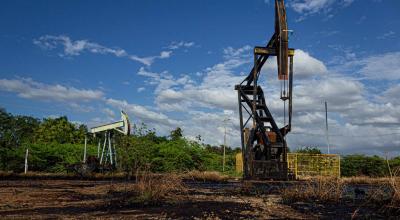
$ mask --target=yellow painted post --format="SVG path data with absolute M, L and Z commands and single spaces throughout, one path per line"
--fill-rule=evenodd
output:
M 240 152 L 241 153 L 237 153 L 236 156 L 236 172 L 238 173 L 242 173 L 243 171 L 243 162 L 242 153 Z
M 341 176 L 341 168 L 340 159 L 340 155 L 338 155 L 338 172 L 339 170 L 338 175 L 339 179 Z
M 297 172 L 297 162 L 298 162 L 297 158 L 297 154 L 295 154 L 295 158 L 296 158 L 294 161 L 294 171 L 295 169 L 294 174 L 295 178 L 297 179 L 300 178 L 296 175 L 298 175 Z

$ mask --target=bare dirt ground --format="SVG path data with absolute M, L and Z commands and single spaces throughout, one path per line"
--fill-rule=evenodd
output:
M 317 219 L 321 218 L 336 219 L 349 219 L 357 207 L 349 205 L 341 207 L 334 206 L 314 205 L 299 203 L 288 205 L 283 204 L 278 189 L 288 183 L 258 183 L 259 187 L 254 187 L 255 184 L 248 185 L 237 181 L 229 181 L 225 183 L 215 183 L 193 182 L 186 183 L 188 191 L 176 194 L 178 198 L 168 199 L 158 204 L 147 204 L 127 201 L 129 192 L 134 182 L 114 181 L 50 180 L 0 180 L 0 219 L 37 219 L 62 218 L 85 219 L 95 218 L 138 219 Z M 367 213 L 363 215 L 364 210 L 359 211 L 361 217 L 373 217 Z M 378 215 L 372 218 L 379 218 Z

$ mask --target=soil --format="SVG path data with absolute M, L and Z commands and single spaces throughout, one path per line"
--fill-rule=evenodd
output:
M 177 192 L 175 196 L 164 200 L 156 204 L 149 204 L 134 202 L 130 202 L 129 196 L 134 182 L 104 180 L 100 181 L 88 180 L 0 180 L 0 219 L 51 219 L 55 218 L 84 219 L 98 218 L 133 219 L 318 219 L 322 218 L 335 219 L 349 219 L 359 206 L 346 204 L 341 207 L 317 204 L 297 203 L 287 205 L 283 203 L 279 193 L 279 188 L 286 187 L 289 183 L 269 182 L 246 184 L 236 181 L 230 181 L 223 183 L 186 182 L 188 190 L 184 192 Z M 379 218 L 382 216 L 372 215 L 373 211 L 359 209 L 356 217 Z

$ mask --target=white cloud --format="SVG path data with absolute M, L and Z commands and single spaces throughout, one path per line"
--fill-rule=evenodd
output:
M 29 79 L 8 80 L 4 79 L 0 80 L 0 90 L 16 92 L 21 97 L 29 95 L 38 99 L 49 99 L 37 94 L 54 93 L 57 100 L 103 100 L 105 105 L 102 112 L 107 116 L 112 116 L 113 110 L 121 109 L 127 112 L 134 123 L 143 122 L 165 135 L 178 126 L 183 128 L 185 136 L 192 138 L 200 134 L 207 144 L 222 144 L 224 129 L 223 119 L 228 117 L 232 120 L 227 124 L 228 142 L 229 146 L 239 146 L 240 142 L 237 96 L 234 86 L 242 81 L 248 72 L 241 73 L 241 69 L 250 70 L 252 63 L 251 47 L 245 46 L 241 48 L 224 48 L 222 61 L 205 69 L 193 79 L 188 74 L 176 75 L 166 71 L 159 73 L 143 67 L 139 69 L 137 75 L 145 77 L 146 87 L 139 87 L 138 91 L 154 89 L 155 107 L 150 107 L 131 103 L 127 101 L 110 98 L 104 98 L 104 94 L 92 93 L 96 91 L 63 86 L 58 95 L 58 86 L 35 82 Z M 322 62 L 305 51 L 298 49 L 295 54 L 294 61 L 295 78 L 293 108 L 293 132 L 288 134 L 287 139 L 291 148 L 295 148 L 306 145 L 321 146 L 326 146 L 324 131 L 324 101 L 328 102 L 329 125 L 331 138 L 331 153 L 355 153 L 380 154 L 384 151 L 399 152 L 399 145 L 398 136 L 387 134 L 394 133 L 393 129 L 400 125 L 400 86 L 396 81 L 385 90 L 371 95 L 370 89 L 375 85 L 365 84 L 353 75 L 334 73 Z M 398 66 L 394 60 L 398 60 L 399 52 L 391 52 L 351 61 L 350 67 L 356 68 L 355 72 L 368 76 L 378 73 L 385 79 L 392 78 L 397 74 Z M 259 82 L 264 89 L 267 103 L 278 124 L 282 127 L 283 117 L 282 110 L 283 106 L 279 98 L 280 89 L 275 70 L 276 62 L 272 60 L 266 64 L 264 71 L 269 75 L 262 75 Z M 75 98 L 70 99 L 57 97 L 68 94 Z M 27 92 L 26 88 L 41 91 Z M 81 95 L 70 95 L 77 93 Z
M 363 83 L 356 78 L 335 72 L 331 72 L 324 63 L 302 50 L 296 50 L 294 61 L 294 71 L 295 71 L 293 132 L 288 135 L 289 146 L 296 148 L 306 145 L 321 146 L 326 146 L 324 130 L 325 122 L 324 101 L 328 101 L 329 120 L 331 135 L 331 153 L 363 153 L 372 154 L 381 153 L 385 150 L 396 151 L 392 146 L 399 146 L 394 136 L 379 142 L 379 138 L 369 135 L 375 131 L 382 134 L 390 132 L 392 127 L 400 124 L 400 107 L 393 95 L 398 93 L 398 86 L 389 89 L 374 100 L 371 100 L 369 91 Z M 206 143 L 221 144 L 224 130 L 222 121 L 226 116 L 227 111 L 233 112 L 230 116 L 232 122 L 228 127 L 228 135 L 229 145 L 239 146 L 240 141 L 238 129 L 237 94 L 233 87 L 244 79 L 246 74 L 238 73 L 238 69 L 251 67 L 251 47 L 246 46 L 238 49 L 228 48 L 224 49 L 224 61 L 206 69 L 199 75 L 200 81 L 181 85 L 171 84 L 157 90 L 155 102 L 161 111 L 179 111 L 185 133 L 189 137 L 194 137 L 200 133 Z M 279 83 L 276 74 L 276 61 L 272 59 L 265 65 L 265 70 L 269 75 L 260 77 L 260 83 L 264 88 L 267 103 L 279 126 L 283 125 L 283 105 L 279 98 Z M 150 72 L 141 73 L 152 79 L 159 79 L 161 74 Z M 169 80 L 176 81 L 174 77 L 170 76 Z M 367 62 L 363 62 L 360 68 L 365 66 Z
M 147 70 L 143 67 L 141 67 L 138 72 L 137 75 L 148 77 L 148 81 L 147 79 L 146 81 L 148 84 L 156 86 L 155 93 L 158 93 L 163 90 L 170 88 L 174 86 L 185 85 L 193 83 L 189 76 L 185 75 L 183 75 L 179 78 L 175 78 L 170 74 L 166 71 L 159 73 L 151 72 Z
M 139 120 L 157 128 L 161 125 L 166 126 L 169 128 L 179 126 L 179 121 L 171 119 L 166 115 L 162 113 L 150 110 L 149 108 L 140 105 L 129 103 L 128 102 L 124 100 L 119 100 L 110 98 L 106 100 L 106 104 L 107 104 L 115 108 L 117 108 L 123 110 L 129 114 L 132 120 Z
M 327 15 L 326 17 L 331 19 L 334 15 L 332 13 L 333 10 L 336 9 L 350 6 L 354 1 L 355 0 L 301 0 L 294 0 L 289 3 L 287 5 L 302 16 L 295 21 L 300 21 L 305 20 L 307 16 L 320 13 L 323 13 Z
M 0 79 L 0 90 L 10 92 L 16 93 L 19 97 L 28 99 L 39 100 L 51 101 L 66 102 L 80 102 L 85 101 L 98 100 L 102 99 L 104 95 L 103 92 L 98 90 L 78 89 L 74 87 L 69 87 L 58 84 L 46 84 L 35 81 L 29 78 L 22 78 L 18 79 Z
M 136 90 L 139 92 L 141 92 L 145 90 L 145 87 L 140 87 Z
M 368 18 L 366 17 L 368 16 L 364 15 L 360 17 L 356 23 L 357 24 L 361 24 Z
M 171 83 L 168 84 L 164 83 L 163 89 L 156 89 L 156 101 L 157 105 L 160 109 L 172 111 L 184 111 L 189 107 L 194 108 L 198 107 L 213 108 L 211 109 L 220 108 L 232 110 L 236 108 L 236 103 L 231 101 L 237 98 L 237 93 L 233 89 L 235 84 L 239 83 L 243 77 L 241 76 L 235 76 L 232 70 L 245 64 L 249 63 L 248 57 L 251 50 L 250 46 L 244 46 L 244 47 L 236 49 L 229 47 L 223 50 L 224 54 L 225 62 L 217 64 L 212 67 L 205 69 L 203 78 L 201 84 L 194 84 L 193 81 L 186 76 L 179 79 L 170 79 Z M 183 85 L 183 87 L 172 88 L 176 85 Z
M 387 32 L 381 35 L 377 36 L 377 39 L 383 40 L 387 39 L 392 38 L 395 36 L 395 32 L 394 31 L 390 31 L 388 32 Z
M 115 117 L 116 116 L 114 111 L 109 108 L 105 108 L 101 111 L 107 115 L 109 119 L 114 119 Z
M 161 51 L 160 55 L 156 56 L 142 57 L 135 55 L 127 53 L 124 49 L 116 48 L 111 48 L 86 40 L 73 40 L 69 37 L 64 35 L 55 36 L 51 35 L 45 35 L 33 40 L 34 44 L 39 46 L 44 49 L 51 50 L 56 49 L 60 44 L 63 48 L 63 53 L 58 54 L 61 56 L 77 56 L 84 52 L 88 52 L 98 54 L 109 54 L 113 55 L 117 57 L 124 57 L 134 61 L 136 61 L 148 66 L 149 66 L 157 59 L 165 59 L 170 57 L 173 51 Z
M 178 41 L 180 42 L 173 41 L 175 42 L 170 42 L 172 43 L 165 48 L 167 48 L 171 50 L 176 50 L 180 48 L 189 48 L 195 46 L 195 43 L 194 42 Z
M 296 49 L 298 50 L 295 50 L 295 55 L 293 61 L 293 67 L 294 77 L 297 79 L 295 80 L 308 78 L 325 74 L 328 72 L 326 67 L 323 62 L 309 55 L 309 53 L 300 49 Z M 277 72 L 277 66 L 276 57 L 271 57 L 267 62 L 263 70 L 263 72 L 273 72 L 276 76 Z
M 385 91 L 383 92 L 381 96 L 378 97 L 378 101 L 379 100 L 385 103 L 389 103 L 393 104 L 400 105 L 400 84 L 397 84 L 390 87 Z
M 307 14 L 311 14 L 319 12 L 322 10 L 330 10 L 330 8 L 335 1 L 333 0 L 294 0 L 296 1 L 292 1 L 289 5 L 293 10 L 299 13 L 303 14 L 303 13 Z
M 360 59 L 349 63 L 349 66 L 357 67 L 361 67 L 359 73 L 371 79 L 387 79 L 389 80 L 400 79 L 400 52 L 390 52 L 383 54 L 375 55 Z

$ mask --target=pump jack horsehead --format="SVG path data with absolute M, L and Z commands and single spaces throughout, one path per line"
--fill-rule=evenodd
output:
M 292 104 L 293 64 L 294 49 L 288 48 L 288 31 L 284 0 L 275 0 L 275 32 L 265 47 L 260 46 L 254 47 L 254 65 L 248 76 L 238 85 L 234 87 L 238 92 L 239 114 L 244 176 L 247 179 L 277 179 L 286 180 L 292 176 L 288 173 L 287 158 L 287 144 L 285 138 L 286 134 L 291 131 Z M 266 104 L 262 88 L 257 84 L 262 67 L 270 56 L 277 56 L 278 78 L 281 84 L 281 92 L 280 97 L 284 105 L 284 120 L 283 127 L 279 128 L 274 119 Z M 248 118 L 243 113 L 243 109 L 248 113 Z M 288 114 L 288 122 L 286 125 L 286 114 Z M 252 119 L 252 125 L 247 124 Z M 288 101 L 288 106 L 285 102 Z
M 130 135 L 130 122 L 127 114 L 123 111 L 121 111 L 121 120 L 113 123 L 106 124 L 91 128 L 91 133 L 95 136 L 97 134 L 104 133 L 104 140 L 102 148 L 100 140 L 99 140 L 97 152 L 97 156 L 99 159 L 100 166 L 109 163 L 112 167 L 117 165 L 117 159 L 115 146 L 112 145 L 112 141 L 113 131 L 117 131 L 125 135 Z M 101 149 L 101 156 L 100 153 L 100 147 Z

